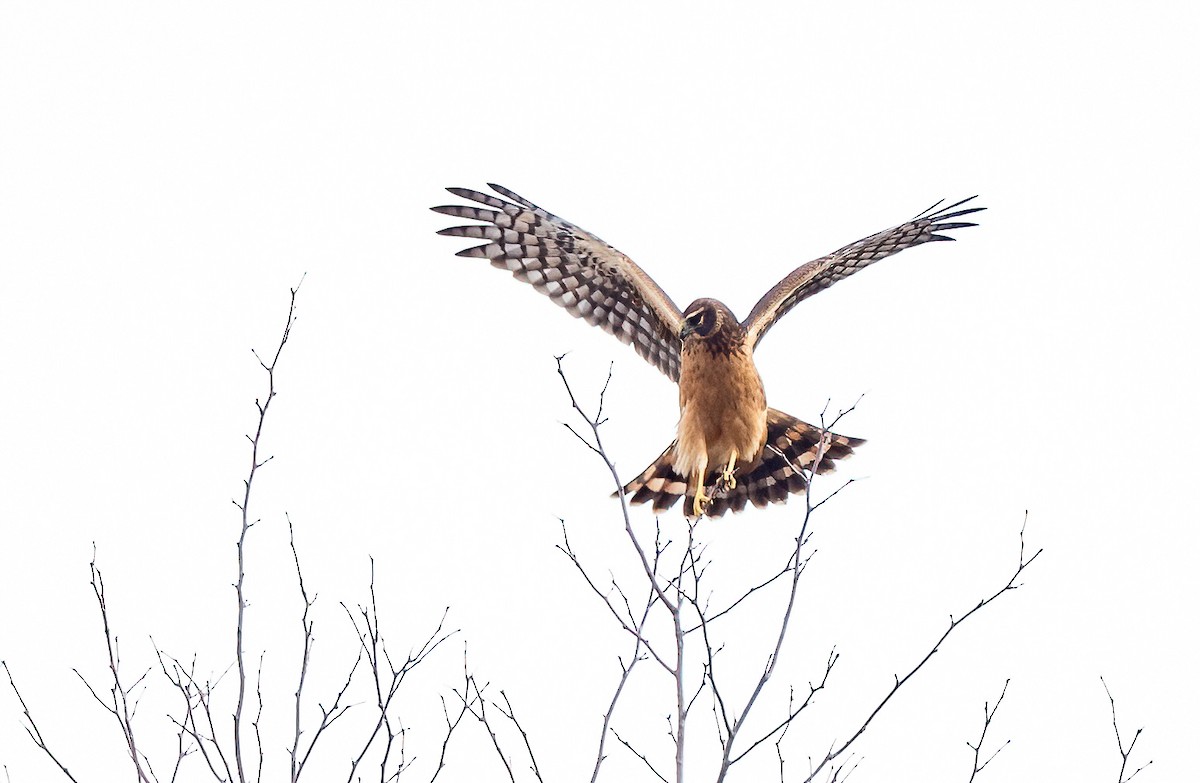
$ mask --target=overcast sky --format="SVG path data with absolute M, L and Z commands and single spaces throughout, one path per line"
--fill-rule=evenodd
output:
M 772 331 L 756 357 L 772 405 L 809 421 L 862 400 L 838 428 L 869 441 L 836 475 L 857 481 L 815 516 L 814 556 L 765 714 L 784 707 L 787 686 L 816 679 L 832 644 L 843 656 L 828 689 L 783 745 L 793 771 L 851 729 L 956 617 L 1009 579 L 1027 510 L 1026 547 L 1046 550 L 1013 592 L 961 627 L 861 738 L 858 779 L 966 781 L 984 704 L 1013 679 L 990 737 L 1011 741 L 980 781 L 1113 779 L 1120 764 L 1101 674 L 1115 695 L 1125 738 L 1144 725 L 1132 763 L 1155 762 L 1138 780 L 1180 781 L 1197 768 L 1196 628 L 1197 318 L 1197 9 L 1188 3 L 916 3 L 573 4 L 502 3 L 316 4 L 4 3 L 0 15 L 0 649 L 48 739 L 82 781 L 130 775 L 118 730 L 70 670 L 104 682 L 104 649 L 87 570 L 95 546 L 129 677 L 155 664 L 153 644 L 216 674 L 232 661 L 237 508 L 264 375 L 250 351 L 274 351 L 297 282 L 299 318 L 280 363 L 252 510 L 247 649 L 265 652 L 268 780 L 283 779 L 300 616 L 284 513 L 291 515 L 319 630 L 311 697 L 327 704 L 355 650 L 343 609 L 366 599 L 371 556 L 386 633 L 401 654 L 430 633 L 445 606 L 458 635 L 417 671 L 404 695 L 414 778 L 428 780 L 440 744 L 438 696 L 458 684 L 466 639 L 472 669 L 517 706 L 548 781 L 586 779 L 627 640 L 558 550 L 562 521 L 593 571 L 641 589 L 605 467 L 560 426 L 572 416 L 552 359 L 562 353 L 580 399 L 593 402 L 612 362 L 606 442 L 624 480 L 639 472 L 672 440 L 677 390 L 630 350 L 480 261 L 452 256 L 468 243 L 433 234 L 453 221 L 426 208 L 455 200 L 441 188 L 500 182 L 628 253 L 680 303 L 715 295 L 740 315 L 795 266 L 915 214 L 938 199 L 980 194 L 980 226 L 894 257 L 800 305 Z M 717 601 L 779 567 L 803 515 L 797 503 L 702 523 Z M 671 689 L 651 663 L 638 670 L 615 721 L 666 770 Z M 14 783 L 56 779 L 22 729 L 18 702 L 0 687 L 0 759 Z M 783 594 L 747 606 L 723 653 L 738 673 L 760 669 Z M 169 766 L 173 739 L 162 713 L 178 706 L 159 672 L 138 714 L 152 762 Z M 476 727 L 465 727 L 441 780 L 501 779 L 503 771 Z M 602 780 L 646 779 L 641 761 L 614 744 Z M 710 707 L 701 699 L 692 780 L 708 779 Z M 350 729 L 325 747 L 328 780 L 346 774 Z M 741 769 L 744 781 L 777 774 L 773 747 Z M 672 538 L 684 529 L 676 508 L 661 521 Z M 633 524 L 649 536 L 654 517 L 638 508 Z

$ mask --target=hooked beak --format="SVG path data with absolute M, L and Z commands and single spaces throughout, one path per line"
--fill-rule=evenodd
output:
M 679 339 L 684 340 L 695 331 L 696 326 L 690 321 L 685 320 L 685 321 L 680 331 Z

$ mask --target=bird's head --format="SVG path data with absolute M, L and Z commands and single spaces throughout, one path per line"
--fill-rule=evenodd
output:
M 724 304 L 714 299 L 704 298 L 695 301 L 684 310 L 684 319 L 680 331 L 680 341 L 686 341 L 690 339 L 707 340 L 739 325 L 735 316 Z

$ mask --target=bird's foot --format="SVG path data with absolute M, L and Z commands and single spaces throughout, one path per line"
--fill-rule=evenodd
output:
M 724 491 L 729 491 L 734 489 L 737 485 L 735 474 L 735 466 L 738 456 L 736 449 L 731 455 L 728 464 L 721 470 L 718 482 L 718 487 Z
M 704 487 L 702 485 L 698 487 L 693 503 L 693 516 L 698 518 L 704 515 L 706 507 L 711 502 L 712 498 L 704 493 Z

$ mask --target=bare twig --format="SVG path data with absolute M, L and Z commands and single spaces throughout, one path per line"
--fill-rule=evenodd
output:
M 531 765 L 531 769 L 539 783 L 542 783 L 543 779 L 537 764 L 535 755 L 532 749 L 527 733 L 517 718 L 507 695 L 503 690 L 499 691 L 504 702 L 504 708 L 497 703 L 493 703 L 505 718 L 511 721 L 521 736 Z
M 645 755 L 638 751 L 626 740 L 613 729 L 613 733 L 618 742 L 624 746 L 644 763 L 649 770 L 660 780 L 664 783 L 669 783 L 665 777 L 657 770 Z
M 303 277 L 295 288 L 290 289 L 290 303 L 281 339 L 269 364 L 253 351 L 255 357 L 268 375 L 268 391 L 265 401 L 256 399 L 255 403 L 258 413 L 258 421 L 253 437 L 246 435 L 247 440 L 251 443 L 251 459 L 249 473 L 244 482 L 244 494 L 241 502 L 233 501 L 241 515 L 241 530 L 237 545 L 238 572 L 235 587 L 237 604 L 236 661 L 238 680 L 238 696 L 233 718 L 233 741 L 238 783 L 246 783 L 247 779 L 243 760 L 242 739 L 242 723 L 246 697 L 246 666 L 244 644 L 246 599 L 245 594 L 245 545 L 248 532 L 258 520 L 251 520 L 249 513 L 252 485 L 258 470 L 273 458 L 269 457 L 260 461 L 260 444 L 268 410 L 276 394 L 275 385 L 275 371 L 282 351 L 290 336 L 290 332 L 296 321 L 296 295 L 303 282 Z
M 143 765 L 143 757 L 138 749 L 133 727 L 133 719 L 136 712 L 138 697 L 132 695 L 143 682 L 147 672 L 143 672 L 130 686 L 121 682 L 119 640 L 112 631 L 107 611 L 107 600 L 102 575 L 96 564 L 95 548 L 93 546 L 93 558 L 89 565 L 91 576 L 91 586 L 100 611 L 111 680 L 108 700 L 102 698 L 78 669 L 72 669 L 94 698 L 117 722 L 121 730 L 127 752 L 135 768 L 138 780 L 142 783 L 149 783 L 150 779 Z
M 673 673 L 675 668 L 658 653 L 641 632 L 641 626 L 646 622 L 636 623 L 631 616 L 623 616 L 607 593 L 599 587 L 585 568 L 572 548 L 563 522 L 563 543 L 555 546 L 569 558 L 590 588 L 605 604 L 613 616 L 625 631 L 635 638 L 639 647 L 645 647 L 652 657 L 667 671 Z M 652 573 L 657 574 L 657 562 L 663 551 L 656 548 L 654 562 L 651 568 Z M 658 586 L 651 587 L 652 593 L 649 602 L 650 607 L 658 600 Z M 625 595 L 614 581 L 611 585 L 621 596 Z
M 493 747 L 502 763 L 510 783 L 516 783 L 515 775 L 510 761 L 504 751 L 494 728 L 487 714 L 487 699 L 483 696 L 488 684 L 480 687 L 473 676 L 468 675 L 464 691 L 460 696 L 464 705 L 484 728 L 488 734 Z
M 363 651 L 360 645 L 356 658 L 333 702 L 328 708 L 318 702 L 321 718 L 302 750 L 301 738 L 303 733 L 301 718 L 303 696 L 314 639 L 315 621 L 309 618 L 309 611 L 314 605 L 317 598 L 316 593 L 310 598 L 307 592 L 295 542 L 294 527 L 289 515 L 284 514 L 288 522 L 290 546 L 296 571 L 299 590 L 304 607 L 301 616 L 303 647 L 297 686 L 294 696 L 294 725 L 293 740 L 289 751 L 292 783 L 297 783 L 314 749 L 326 730 L 349 710 L 352 705 L 342 703 L 363 658 Z
M 687 556 L 681 558 L 678 577 L 662 585 L 658 572 L 658 550 L 653 567 L 632 527 L 628 506 L 615 465 L 605 451 L 599 430 L 606 420 L 603 416 L 604 397 L 612 377 L 611 365 L 603 388 L 600 392 L 596 415 L 590 417 L 579 404 L 562 367 L 563 356 L 556 356 L 557 370 L 574 410 L 587 425 L 591 436 L 590 441 L 568 424 L 564 425 L 604 462 L 615 484 L 627 536 L 638 555 L 644 573 L 655 595 L 671 617 L 675 646 L 674 665 L 659 658 L 660 663 L 670 672 L 674 680 L 676 700 L 675 721 L 672 732 L 675 748 L 676 782 L 682 783 L 685 752 L 686 724 L 689 706 L 685 688 L 685 631 L 682 620 L 685 599 L 681 592 L 682 582 Z M 667 594 L 668 589 L 674 589 L 674 599 Z
M 463 673 L 464 683 L 462 692 L 455 690 L 455 694 L 460 696 L 461 706 L 457 715 L 452 719 L 443 697 L 442 701 L 443 713 L 448 728 L 442 744 L 438 765 L 429 783 L 433 783 L 447 765 L 447 753 L 450 742 L 455 732 L 477 697 L 473 697 L 469 702 L 466 695 L 470 692 L 473 680 L 469 670 L 466 644 L 464 644 L 463 657 Z
M 260 725 L 263 713 L 262 680 L 263 662 L 265 658 L 265 651 L 261 652 L 256 674 L 255 685 L 255 695 L 257 703 L 256 715 L 252 723 L 255 741 L 255 748 L 257 752 L 256 783 L 261 783 L 264 757 Z
M 294 724 L 293 741 L 289 750 L 291 782 L 296 783 L 301 773 L 302 761 L 298 758 L 301 734 L 301 709 L 304 686 L 306 681 L 312 648 L 314 621 L 309 619 L 309 612 L 316 600 L 315 594 L 310 600 L 305 587 L 295 541 L 294 526 L 289 515 L 284 512 L 288 523 L 289 543 L 293 556 L 293 560 L 296 570 L 299 590 L 303 604 L 301 622 L 303 646 L 297 686 L 294 696 Z M 317 732 L 314 743 L 326 726 L 324 720 Z
M 990 706 L 985 700 L 984 707 L 984 721 L 979 740 L 973 746 L 968 740 L 967 744 L 974 754 L 971 775 L 967 783 L 972 783 L 976 780 L 976 776 L 1010 743 L 1012 739 L 1006 740 L 989 756 L 981 762 L 981 749 L 984 743 L 989 728 L 1006 694 L 1007 688 L 1011 680 L 1007 679 L 1001 693 L 994 704 Z
M 1138 728 L 1127 748 L 1123 743 L 1117 721 L 1115 700 L 1102 676 L 1101 681 L 1110 702 L 1113 728 L 1122 762 L 1118 774 L 1118 783 L 1127 783 L 1144 769 L 1152 764 L 1153 760 L 1147 762 L 1126 777 L 1126 770 L 1129 763 L 1129 758 L 1133 751 L 1134 747 L 1144 728 Z
M 406 676 L 448 639 L 458 633 L 458 629 L 450 631 L 443 630 L 449 609 L 445 609 L 436 628 L 417 650 L 409 652 L 404 662 L 398 666 L 393 662 L 382 633 L 378 617 L 375 583 L 375 566 L 371 558 L 369 605 L 360 605 L 354 613 L 346 605 L 341 604 L 359 637 L 361 653 L 371 673 L 378 716 L 374 726 L 356 757 L 351 760 L 347 783 L 353 780 L 356 771 L 377 739 L 382 735 L 384 744 L 381 770 L 387 767 L 393 749 L 406 731 L 402 725 L 393 726 L 390 709 Z
M 634 667 L 647 656 L 643 653 L 645 624 L 656 599 L 652 590 L 644 604 L 642 614 L 634 629 L 634 648 L 628 663 L 618 657 L 621 674 L 608 708 L 603 717 L 596 757 L 591 783 L 596 783 L 602 764 L 606 757 L 605 745 L 617 704 L 622 694 Z M 564 543 L 566 535 L 564 526 Z
M 793 570 L 792 556 L 790 552 L 787 561 L 783 568 L 764 581 L 747 589 L 741 596 L 722 609 L 713 613 L 705 612 L 704 624 L 710 624 L 734 610 L 755 593 L 768 587 Z M 698 623 L 686 629 L 684 633 L 691 633 L 702 628 L 702 623 Z
M 511 783 L 516 783 L 516 773 L 511 759 L 505 752 L 496 727 L 488 713 L 489 706 L 493 707 L 507 719 L 521 736 L 526 756 L 529 762 L 529 768 L 539 783 L 543 781 L 527 732 L 518 719 L 506 694 L 501 690 L 502 704 L 496 701 L 489 702 L 485 695 L 489 683 L 481 686 L 467 668 L 466 652 L 464 648 L 464 686 L 461 692 L 455 689 L 455 694 L 459 697 L 462 708 L 457 720 L 452 722 L 447 712 L 448 736 L 454 730 L 464 714 L 469 712 L 484 729 L 488 735 L 492 745 L 505 770 L 506 776 Z M 444 766 L 445 746 L 444 742 L 442 758 L 434 777 L 435 779 Z
M 788 710 L 784 717 L 737 756 L 731 758 L 728 767 L 740 760 L 779 732 L 779 742 L 791 724 L 803 711 L 810 707 L 818 693 L 826 688 L 831 673 L 840 656 L 834 648 L 827 658 L 826 667 L 820 680 L 815 685 L 810 681 L 808 685 L 808 693 L 803 701 L 799 705 L 795 705 L 794 700 L 790 695 Z
M 790 704 L 787 716 L 770 731 L 760 737 L 739 753 L 734 754 L 735 741 L 745 725 L 756 702 L 773 675 L 787 634 L 796 603 L 800 578 L 815 551 L 802 559 L 802 552 L 809 539 L 808 528 L 815 510 L 847 486 L 849 482 L 815 505 L 812 501 L 812 487 L 829 447 L 831 435 L 830 427 L 835 426 L 840 419 L 855 409 L 857 402 L 849 408 L 839 412 L 832 422 L 826 426 L 822 411 L 822 428 L 816 454 L 806 473 L 807 477 L 804 494 L 805 512 L 800 529 L 794 539 L 795 546 L 783 573 L 791 573 L 790 588 L 785 609 L 779 623 L 774 647 L 755 686 L 736 719 L 725 723 L 726 735 L 723 739 L 723 755 L 717 781 L 723 783 L 731 767 L 779 732 L 785 730 L 801 711 L 807 708 L 818 691 L 823 689 L 837 660 L 837 653 L 831 651 L 823 678 L 818 686 L 809 685 L 810 693 L 800 707 L 793 709 Z M 717 687 L 710 667 L 709 679 L 715 692 Z M 792 468 L 800 472 L 801 468 L 793 463 Z
M 214 779 L 221 783 L 232 781 L 233 775 L 227 757 L 217 737 L 212 711 L 211 700 L 213 690 L 228 671 L 224 672 L 214 681 L 206 680 L 200 683 L 195 674 L 196 662 L 195 658 L 186 666 L 176 659 L 164 653 L 155 644 L 155 650 L 163 674 L 184 700 L 185 710 L 182 719 L 167 715 L 181 733 L 187 735 L 196 746 Z
M 990 596 L 983 599 L 957 619 L 952 615 L 948 627 L 919 662 L 902 677 L 895 675 L 894 684 L 866 718 L 852 736 L 836 749 L 832 749 L 816 767 L 805 783 L 811 781 L 824 767 L 850 748 L 853 743 L 862 735 L 873 720 L 896 694 L 933 656 L 948 638 L 962 623 L 1009 591 L 1018 589 L 1022 584 L 1017 580 L 1044 550 L 1040 549 L 1026 560 L 1024 538 L 1025 524 L 1023 523 L 1019 536 L 1020 545 L 1018 566 L 1005 584 Z
M 11 687 L 19 702 L 26 722 L 23 726 L 35 745 L 44 752 L 51 761 L 55 764 L 65 777 L 74 783 L 79 783 L 63 763 L 56 757 L 47 744 L 23 697 L 15 683 L 13 676 L 6 661 L 0 661 L 0 665 L 4 668 Z

